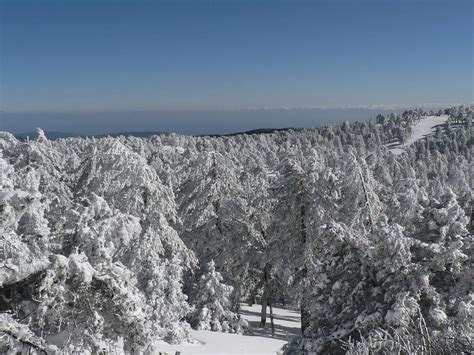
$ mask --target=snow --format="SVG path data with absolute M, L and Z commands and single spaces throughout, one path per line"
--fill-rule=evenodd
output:
M 447 317 L 446 313 L 442 310 L 438 308 L 431 308 L 429 312 L 429 314 L 431 317 L 433 319 L 439 324 L 445 323 L 447 321 Z
M 19 190 L 14 190 L 10 191 L 0 191 L 0 202 L 3 201 L 8 201 L 15 197 L 20 198 L 24 198 L 29 197 L 29 194 L 26 192 Z
M 89 262 L 87 262 L 87 258 L 85 254 L 71 254 L 69 257 L 69 261 L 68 265 L 72 273 L 81 277 L 83 282 L 87 284 L 91 283 L 95 274 L 96 274 L 96 270 L 91 266 Z
M 185 343 L 176 345 L 172 345 L 162 341 L 154 343 L 154 353 L 167 352 L 172 354 L 179 351 L 181 355 L 202 354 L 257 354 L 261 355 L 272 354 L 278 354 L 283 346 L 293 337 L 301 334 L 300 327 L 300 317 L 299 312 L 287 309 L 277 307 L 273 307 L 275 327 L 275 336 L 272 338 L 270 319 L 268 314 L 266 328 L 259 328 L 261 305 L 249 306 L 242 304 L 240 312 L 242 316 L 249 324 L 249 328 L 245 334 L 234 334 L 219 332 L 192 330 L 191 335 L 198 342 L 195 344 Z
M 162 151 L 171 152 L 175 152 L 181 155 L 185 152 L 185 148 L 178 146 L 173 146 L 165 145 L 160 147 Z
M 49 267 L 50 263 L 47 259 L 40 259 L 36 261 L 32 262 L 17 264 L 13 264 L 10 259 L 5 261 L 0 261 L 0 267 L 2 271 L 0 274 L 0 287 L 20 281 L 35 273 L 46 269 Z
M 443 115 L 439 116 L 428 116 L 422 119 L 412 127 L 413 129 L 413 133 L 410 138 L 409 137 L 403 145 L 399 142 L 395 144 L 391 144 L 390 147 L 394 147 L 389 149 L 392 154 L 397 155 L 402 154 L 408 146 L 430 134 L 434 133 L 437 126 L 445 124 L 448 119 L 449 115 Z

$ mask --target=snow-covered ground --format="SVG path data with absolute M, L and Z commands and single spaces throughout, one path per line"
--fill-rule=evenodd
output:
M 445 124 L 448 118 L 448 115 L 443 115 L 439 116 L 429 116 L 422 119 L 417 123 L 413 127 L 413 134 L 408 138 L 404 144 L 396 143 L 389 146 L 392 154 L 397 155 L 402 154 L 405 150 L 405 148 L 409 146 L 418 140 L 423 138 L 427 135 L 434 133 L 436 129 L 436 126 L 440 125 Z
M 260 305 L 255 305 L 250 307 L 242 303 L 241 312 L 242 317 L 247 320 L 249 324 L 249 328 L 247 333 L 243 335 L 218 332 L 204 331 L 192 331 L 193 338 L 197 340 L 197 344 L 184 343 L 186 344 L 173 345 L 163 342 L 156 343 L 155 348 L 155 354 L 161 352 L 174 354 L 179 351 L 181 355 L 200 354 L 262 354 L 278 354 L 280 349 L 293 337 L 301 334 L 300 327 L 300 317 L 299 312 L 291 310 L 275 307 L 273 309 L 275 321 L 275 335 L 271 336 L 271 328 L 269 315 L 267 318 L 267 324 L 265 328 L 259 328 L 260 318 Z

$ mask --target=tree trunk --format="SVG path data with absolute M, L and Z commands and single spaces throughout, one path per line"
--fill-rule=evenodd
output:
M 301 317 L 301 326 L 302 334 L 304 335 L 305 330 L 309 327 L 310 323 L 310 314 L 306 308 L 305 296 L 304 294 L 305 290 L 303 287 L 303 292 L 300 309 Z M 300 209 L 301 237 L 303 245 L 303 250 L 305 251 L 307 240 L 307 233 L 305 220 L 306 214 L 305 206 L 304 201 L 301 201 Z M 306 254 L 304 252 L 303 257 L 304 259 L 301 277 L 303 285 L 307 276 Z
M 261 319 L 260 326 L 262 328 L 264 328 L 266 324 L 267 303 L 267 299 L 266 286 L 264 292 L 262 299 Z
M 367 208 L 368 206 L 369 213 L 368 215 L 370 227 L 370 232 L 373 232 L 373 227 L 374 223 L 372 215 L 372 210 L 368 193 L 365 183 L 364 177 L 361 170 L 360 165 L 358 170 L 361 181 L 364 194 L 366 202 Z
M 270 298 L 270 289 L 268 279 L 268 274 L 267 269 L 268 265 L 265 265 L 264 270 L 263 278 L 264 282 L 264 290 L 262 300 L 261 322 L 260 325 L 261 328 L 265 327 L 266 323 L 267 306 Z
M 304 336 L 305 331 L 310 325 L 310 314 L 306 309 L 306 308 L 303 303 L 301 306 L 300 312 L 301 314 L 301 327 L 302 335 Z
M 274 336 L 275 332 L 274 319 L 273 314 L 272 303 L 271 292 L 269 292 L 268 297 L 268 301 L 270 312 L 271 326 L 272 332 L 272 336 Z
M 303 289 L 303 292 L 302 297 L 300 303 L 301 325 L 302 335 L 304 336 L 305 331 L 310 325 L 310 313 L 307 308 L 307 304 L 306 300 L 305 289 Z M 303 281 L 307 276 L 307 270 L 306 266 L 305 266 L 302 271 Z

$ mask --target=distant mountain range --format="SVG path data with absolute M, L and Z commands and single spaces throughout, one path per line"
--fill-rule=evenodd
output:
M 50 131 L 45 131 L 44 133 L 48 139 L 54 140 L 62 138 L 78 138 L 93 137 L 97 138 L 112 137 L 116 137 L 123 136 L 127 137 L 131 136 L 136 137 L 149 137 L 155 135 L 166 135 L 171 133 L 159 131 L 137 131 L 109 133 L 103 134 L 93 135 L 73 133 L 68 132 Z M 234 136 L 244 134 L 250 135 L 259 134 L 268 134 L 281 131 L 296 130 L 301 130 L 301 128 L 263 128 L 240 132 L 224 134 L 220 134 L 200 135 L 203 136 L 209 136 L 213 137 L 224 136 Z M 26 133 L 14 134 L 15 137 L 20 140 L 33 139 L 37 137 L 37 132 L 28 132 Z
M 286 128 L 265 128 L 255 129 L 247 131 L 232 133 L 223 134 L 219 134 L 199 135 L 202 136 L 218 137 L 221 136 L 235 136 L 244 134 L 247 135 L 264 134 L 268 134 L 283 131 L 293 130 L 296 131 L 303 129 L 301 128 L 297 128 L 290 127 Z

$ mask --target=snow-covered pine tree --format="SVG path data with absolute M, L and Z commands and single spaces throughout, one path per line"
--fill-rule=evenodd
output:
M 231 295 L 233 287 L 222 283 L 223 279 L 220 273 L 216 271 L 214 261 L 210 261 L 206 266 L 206 270 L 200 279 L 196 287 L 195 294 L 195 311 L 191 319 L 191 323 L 196 329 L 240 333 L 247 326 L 245 321 L 240 318 L 240 316 L 232 311 Z

